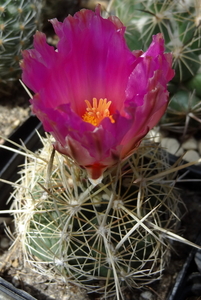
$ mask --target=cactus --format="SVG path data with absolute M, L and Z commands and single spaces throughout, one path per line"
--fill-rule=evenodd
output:
M 170 245 L 163 232 L 175 230 L 178 223 L 179 212 L 178 208 L 179 198 L 173 186 L 173 175 L 168 166 L 166 156 L 160 147 L 145 141 L 135 154 L 114 168 L 107 171 L 102 183 L 96 186 L 92 185 L 88 179 L 84 170 L 77 166 L 74 161 L 61 155 L 53 150 L 52 141 L 48 139 L 42 139 L 44 146 L 37 155 L 26 150 L 27 159 L 20 178 L 15 186 L 14 196 L 15 200 L 13 206 L 15 219 L 16 235 L 22 245 L 28 260 L 41 272 L 49 275 L 57 273 L 63 282 L 70 282 L 85 288 L 89 293 L 95 292 L 105 299 L 111 296 L 122 300 L 126 287 L 133 288 L 138 288 L 160 278 L 163 270 L 169 259 Z
M 185 1 L 181 0 L 177 1 L 171 0 L 127 0 L 123 2 L 119 0 L 112 0 L 108 8 L 109 12 L 118 16 L 127 27 L 126 33 L 127 43 L 132 50 L 139 49 L 139 43 L 144 51 L 151 40 L 152 35 L 162 31 L 165 41 L 166 52 L 173 52 L 173 67 L 175 70 L 175 76 L 169 86 L 171 97 L 170 105 L 165 118 L 163 118 L 162 128 L 172 131 L 176 131 L 185 133 L 190 132 L 196 132 L 200 127 L 201 123 L 200 104 L 199 105 L 201 95 L 200 91 L 201 81 L 201 63 L 200 59 L 201 51 L 201 2 L 198 0 Z M 176 109 L 174 108 L 176 99 L 178 99 L 178 104 Z M 194 100 L 196 96 L 196 107 Z
M 21 58 L 21 50 L 29 48 L 32 46 L 32 39 L 33 35 L 37 28 L 39 24 L 39 18 L 42 0 L 0 0 L 0 70 L 0 80 L 1 90 L 6 89 L 5 83 L 8 83 L 19 78 L 21 73 L 19 66 L 19 62 Z

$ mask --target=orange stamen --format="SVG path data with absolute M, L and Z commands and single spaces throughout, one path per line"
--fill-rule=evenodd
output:
M 83 118 L 84 121 L 90 123 L 95 126 L 98 126 L 103 119 L 107 117 L 110 118 L 111 123 L 113 123 L 115 122 L 113 118 L 110 114 L 109 108 L 111 104 L 111 101 L 108 101 L 107 103 L 107 99 L 100 99 L 98 103 L 97 98 L 93 98 L 93 107 L 91 104 L 88 100 L 85 100 L 85 102 L 87 106 L 86 111 L 82 118 Z

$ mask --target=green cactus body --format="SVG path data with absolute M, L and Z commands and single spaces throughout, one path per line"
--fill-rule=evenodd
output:
M 187 83 L 187 87 L 190 89 L 188 90 L 195 91 L 195 94 L 199 97 L 201 97 L 201 73 L 199 73 Z
M 33 35 L 37 28 L 39 19 L 41 2 L 43 0 L 0 0 L 0 82 L 7 82 L 15 80 L 19 78 L 20 70 L 19 66 L 19 62 L 21 57 L 21 50 L 24 49 L 30 48 L 32 44 Z
M 187 121 L 189 127 L 192 131 L 196 131 L 198 128 L 198 122 L 194 118 L 190 118 L 187 116 L 196 114 L 196 118 L 201 118 L 201 114 L 200 110 L 201 104 L 200 98 L 199 98 L 193 93 L 183 89 L 180 89 L 171 97 L 169 105 L 167 112 L 163 118 L 162 119 L 162 124 L 164 124 L 164 128 L 168 124 L 173 123 L 171 130 L 177 132 L 177 131 L 181 132 L 185 130 L 184 125 Z
M 173 131 L 175 122 L 179 125 L 176 130 L 187 133 L 195 130 L 199 130 L 201 121 L 200 116 L 200 104 L 194 105 L 192 100 L 194 92 L 200 98 L 200 83 L 201 63 L 201 0 L 180 0 L 176 1 L 172 0 L 127 0 L 123 2 L 119 0 L 112 0 L 109 6 L 111 13 L 118 15 L 127 28 L 126 33 L 126 37 L 129 48 L 132 50 L 136 49 L 135 44 L 143 50 L 147 49 L 152 39 L 152 35 L 162 32 L 165 42 L 165 47 L 167 52 L 172 52 L 173 56 L 173 67 L 175 70 L 175 75 L 172 81 L 169 85 L 172 99 L 168 108 L 166 116 L 163 118 L 162 125 L 167 130 Z M 180 111 L 172 109 L 173 101 L 175 104 L 176 98 L 180 107 Z M 179 90 L 186 90 L 187 97 L 183 97 Z M 186 109 L 186 100 L 188 97 L 188 110 Z M 201 99 L 199 98 L 197 102 L 201 102 Z M 182 100 L 185 104 L 181 105 Z M 176 92 L 176 97 L 173 96 Z
M 55 152 L 55 158 L 48 163 L 52 147 L 50 140 L 44 140 L 45 147 L 41 150 L 40 154 L 35 156 L 25 164 L 25 168 L 21 171 L 20 188 L 15 190 L 15 215 L 17 235 L 30 261 L 40 269 L 44 268 L 46 272 L 57 272 L 67 282 L 71 282 L 85 288 L 89 292 L 95 291 L 105 298 L 117 295 L 117 299 L 121 298 L 126 287 L 139 287 L 160 278 L 162 271 L 168 260 L 169 254 L 168 240 L 164 239 L 159 229 L 174 230 L 178 222 L 178 197 L 173 188 L 170 175 L 159 175 L 168 168 L 164 154 L 160 148 L 149 143 L 140 147 L 136 154 L 115 168 L 107 172 L 102 183 L 96 186 L 92 185 L 86 176 L 85 171 L 76 166 L 74 162 Z

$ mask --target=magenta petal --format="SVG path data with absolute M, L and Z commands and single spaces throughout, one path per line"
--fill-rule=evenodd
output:
M 46 42 L 46 38 L 44 34 L 40 32 L 37 32 L 34 37 L 34 43 L 35 49 L 23 51 L 23 61 L 21 65 L 23 71 L 22 78 L 25 83 L 35 92 L 37 92 L 41 89 L 48 84 L 48 79 L 51 75 L 49 71 L 55 62 L 56 54 L 53 47 L 48 45 Z
M 66 18 L 63 24 L 59 22 L 55 19 L 51 21 L 60 39 L 58 46 L 58 52 L 62 60 L 64 79 L 66 76 L 65 84 L 69 84 L 69 88 L 72 92 L 71 101 L 72 108 L 80 115 L 84 113 L 85 107 L 84 99 L 90 100 L 94 97 L 98 98 L 106 98 L 116 102 L 117 105 L 110 107 L 114 112 L 123 108 L 123 104 L 122 99 L 125 98 L 125 90 L 127 83 L 127 79 L 133 68 L 133 64 L 136 59 L 134 55 L 129 50 L 126 45 L 123 35 L 125 29 L 121 22 L 117 23 L 116 18 L 114 23 L 109 20 L 101 18 L 99 14 L 91 11 L 84 10 L 79 12 L 73 17 Z M 75 100 L 73 101 L 72 96 Z
M 163 54 L 165 49 L 164 48 L 164 41 L 163 37 L 161 33 L 158 34 L 154 36 L 153 36 L 151 45 L 150 45 L 148 49 L 145 53 L 144 56 L 150 56 L 154 58 L 161 54 Z
M 44 125 L 45 130 L 51 133 L 55 139 L 54 145 L 56 150 L 73 159 L 81 166 L 85 168 L 92 179 L 98 179 L 106 169 L 133 153 L 139 145 L 142 139 L 152 127 L 156 125 L 164 113 L 168 103 L 167 83 L 174 76 L 174 72 L 171 68 L 172 60 L 172 54 L 164 54 L 164 41 L 161 34 L 153 36 L 153 41 L 146 52 L 139 50 L 132 52 L 128 49 L 124 37 L 125 28 L 119 19 L 113 16 L 108 19 L 103 19 L 100 14 L 100 7 L 98 6 L 95 12 L 88 10 L 81 10 L 73 16 L 68 16 L 62 24 L 56 19 L 50 20 L 59 38 L 57 50 L 47 44 L 45 35 L 37 31 L 34 40 L 34 49 L 23 51 L 23 61 L 21 66 L 23 71 L 22 77 L 25 84 L 36 93 L 31 101 L 32 109 Z M 98 126 L 94 126 L 90 123 L 84 122 L 82 118 L 86 111 L 85 99 L 91 103 L 94 96 L 98 101 L 101 97 L 111 101 L 110 112 L 113 121 L 107 117 L 102 120 Z

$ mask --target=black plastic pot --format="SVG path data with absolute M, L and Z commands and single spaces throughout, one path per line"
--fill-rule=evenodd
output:
M 0 277 L 0 299 L 7 300 L 37 300 L 37 299 L 31 296 L 27 293 L 24 291 L 20 289 L 15 288 L 12 284 L 7 282 L 7 281 Z
M 201 262 L 201 250 L 193 248 L 192 250 L 191 248 L 189 255 L 186 260 L 185 263 L 182 268 L 177 277 L 173 288 L 169 295 L 168 300 L 186 300 L 190 298 L 191 297 L 195 297 L 200 299 L 201 293 L 201 268 L 200 270 Z M 201 245 L 201 233 L 197 236 L 196 244 Z
M 18 144 L 22 145 L 22 143 L 30 150 L 34 151 L 43 145 L 42 144 L 38 136 L 36 130 L 42 135 L 44 133 L 42 125 L 38 119 L 34 116 L 30 116 L 23 124 L 23 125 L 16 129 L 14 133 L 8 138 Z M 0 178 L 13 182 L 15 182 L 18 177 L 19 166 L 24 163 L 24 156 L 13 152 L 6 149 L 0 148 Z M 0 182 L 0 204 L 1 210 L 5 210 L 9 208 L 7 201 L 12 190 L 12 187 L 8 184 Z M 5 142 L 4 145 L 12 148 L 18 149 L 18 147 L 9 142 Z

